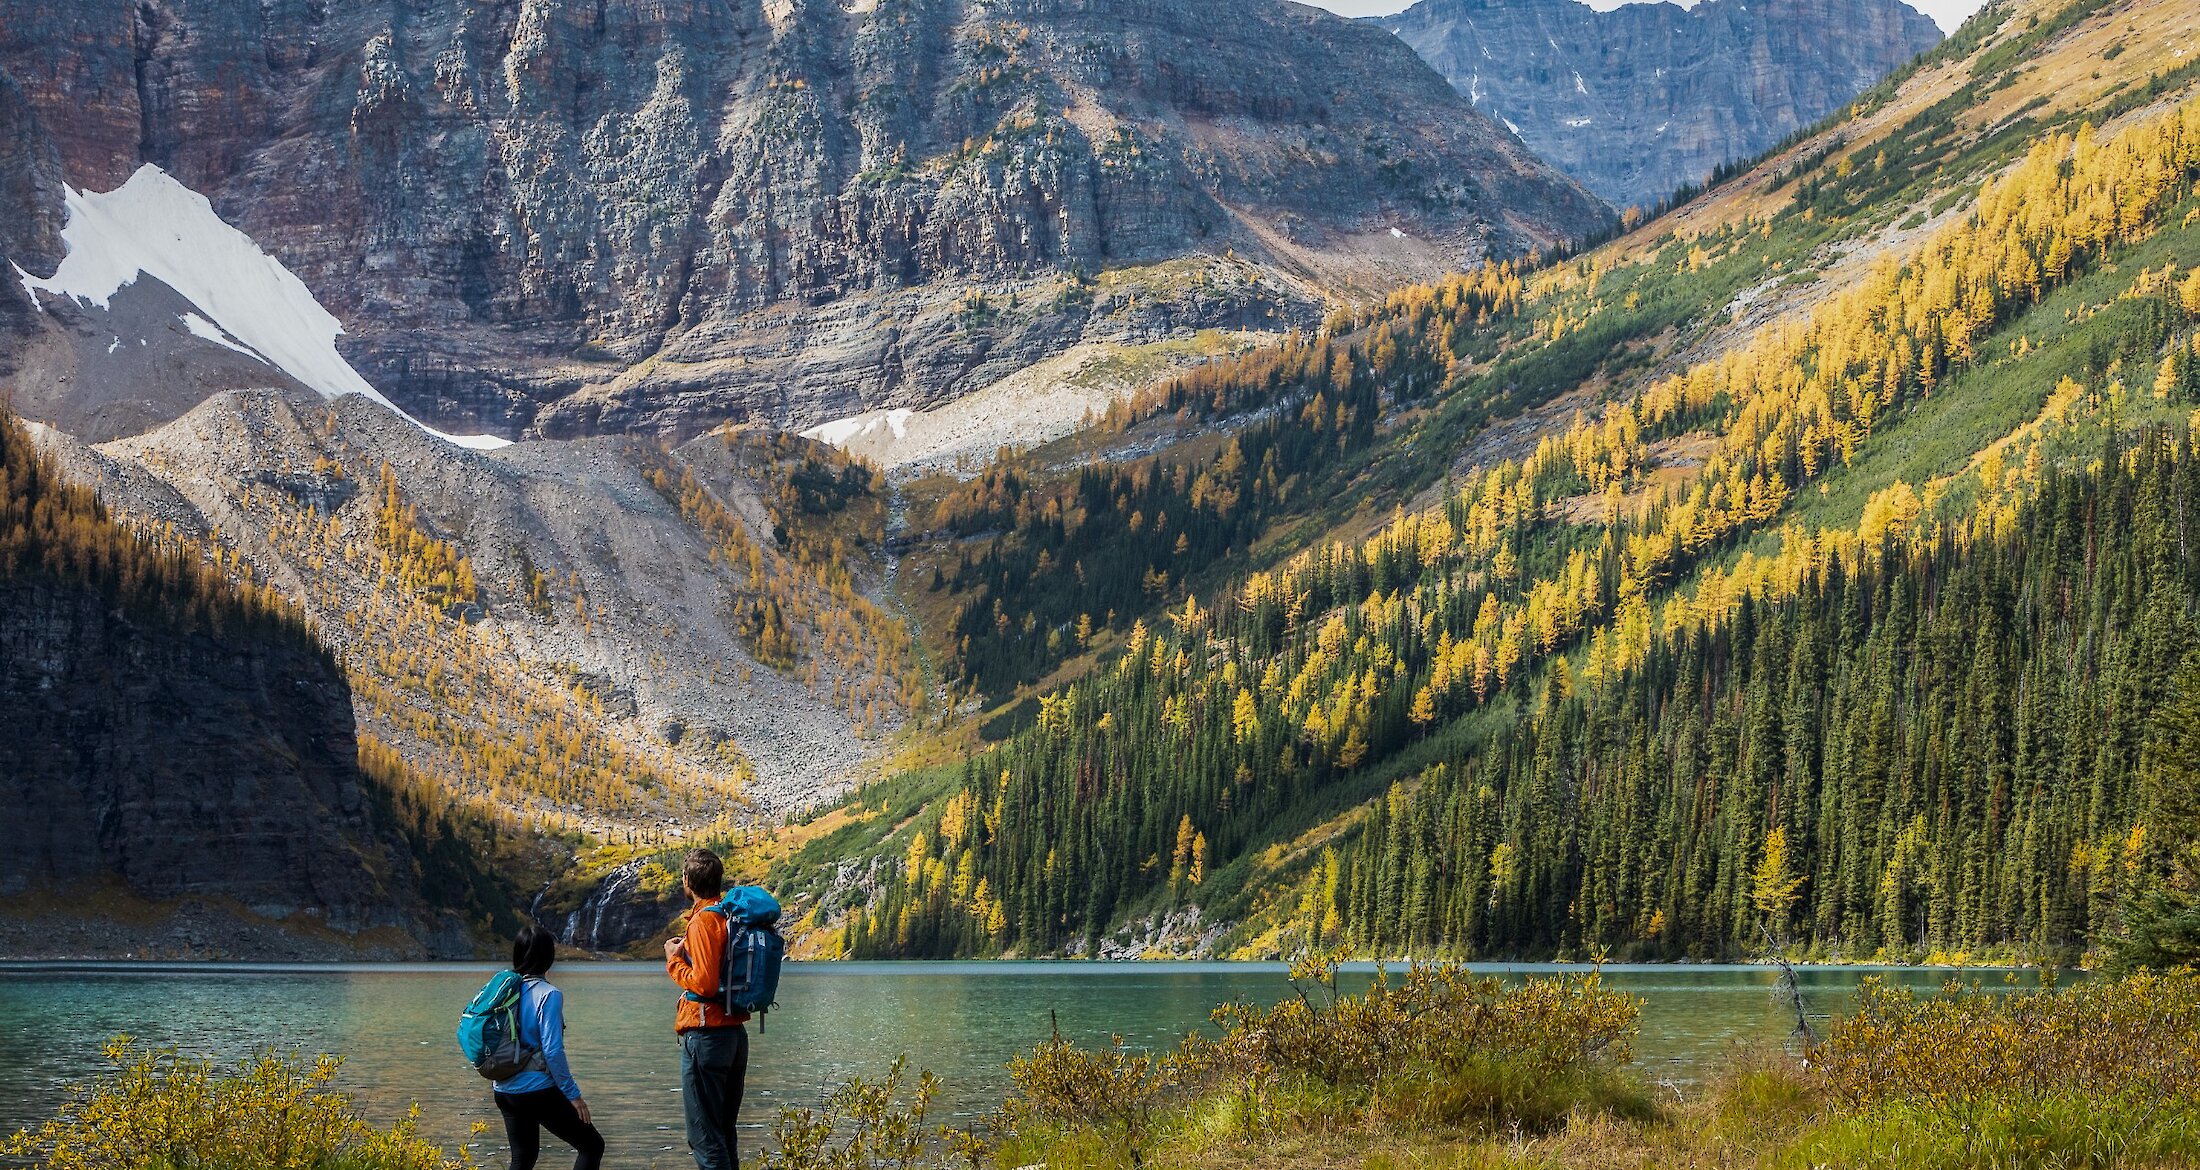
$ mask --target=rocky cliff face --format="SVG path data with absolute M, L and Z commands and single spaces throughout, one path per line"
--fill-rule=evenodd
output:
M 637 945 L 664 937 L 669 926 L 688 910 L 689 902 L 673 871 L 656 858 L 623 864 L 589 884 L 568 883 L 536 899 L 529 917 L 553 932 L 562 943 L 597 953 L 629 952 Z
M 152 161 L 198 191 L 299 275 L 351 329 L 346 356 L 398 403 L 452 428 L 559 435 L 618 430 L 688 433 L 734 416 L 805 425 L 869 408 L 936 404 L 1074 343 L 1207 326 L 1276 326 L 1313 312 L 1324 290 L 1428 274 L 1599 227 L 1607 209 L 1522 149 L 1382 31 L 1277 0 L 679 0 L 637 5 L 574 0 L 81 0 L 0 0 L 0 69 L 26 97 L 74 185 L 105 190 Z M 1098 297 L 1086 278 L 1105 269 L 1149 273 L 1131 292 Z
M 1701 182 L 1721 163 L 1753 155 L 1831 112 L 1940 39 L 1933 21 L 1900 0 L 1708 0 L 1686 9 L 1670 3 L 1633 3 L 1602 13 L 1577 0 L 1425 0 L 1380 22 L 1419 52 L 1483 113 L 1509 124 L 1529 147 L 1617 206 L 1651 205 L 1685 183 Z
M 0 206 L 9 210 L 0 217 L 0 254 L 28 268 L 46 272 L 61 261 L 62 166 L 59 151 L 25 93 L 4 72 L 0 72 Z M 16 281 L 0 280 L 0 378 L 15 373 L 21 365 L 18 354 L 37 333 L 35 310 L 27 291 Z

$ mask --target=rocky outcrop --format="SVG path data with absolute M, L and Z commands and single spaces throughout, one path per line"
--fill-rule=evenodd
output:
M 225 649 L 209 639 L 166 638 L 106 606 L 96 593 L 14 578 L 0 588 L 0 658 L 9 665 L 0 682 L 8 734 L 0 737 L 0 765 L 10 809 L 40 808 L 37 829 L 17 836 L 0 862 L 0 892 L 20 893 L 31 884 L 93 877 L 110 861 L 133 888 L 176 893 L 227 892 L 277 915 L 308 905 L 367 906 L 357 864 L 328 865 L 343 850 L 341 827 L 365 822 L 365 800 L 347 762 L 355 754 L 342 675 L 310 647 L 282 647 L 253 640 Z M 210 784 L 237 788 L 210 801 Z
M 80 0 L 0 0 L 0 66 L 18 81 L 77 186 L 107 189 L 151 161 L 199 192 L 297 274 L 351 328 L 345 355 L 400 405 L 449 428 L 558 436 L 629 429 L 684 435 L 734 416 L 802 426 L 871 408 L 934 405 L 1076 343 L 1199 327 L 1279 326 L 1315 313 L 1326 290 L 1430 274 L 1578 234 L 1606 223 L 1608 209 L 1521 148 L 1381 30 L 1279 0 L 684 0 L 638 5 L 565 0 Z M 1129 294 L 1103 296 L 1088 278 L 1101 271 L 1151 270 Z M 1254 280 L 1215 280 L 1241 257 L 1256 262 Z
M 61 260 L 62 165 L 59 151 L 24 92 L 5 71 L 0 71 L 0 209 L 0 256 L 39 271 L 48 271 Z M 25 289 L 16 281 L 4 279 L 13 272 L 0 267 L 0 377 L 11 374 L 21 367 L 20 353 L 36 333 L 36 309 Z
M 1419 52 L 1482 112 L 1509 125 L 1528 146 L 1616 206 L 1650 206 L 1685 183 L 1701 183 L 1722 163 L 1756 154 L 1832 112 L 1941 38 L 1933 21 L 1900 0 L 1707 0 L 1687 9 L 1671 3 L 1630 3 L 1602 13 L 1577 0 L 1424 0 L 1380 22 Z
M 13 258 L 19 264 L 49 271 L 63 257 L 60 233 L 62 218 L 63 174 L 60 152 L 26 94 L 8 74 L 0 71 L 0 205 L 10 211 L 0 218 L 0 254 Z

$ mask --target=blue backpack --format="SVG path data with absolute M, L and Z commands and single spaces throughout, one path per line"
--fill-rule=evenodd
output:
M 719 902 L 703 909 L 722 916 L 727 922 L 727 938 L 717 994 L 708 998 L 685 992 L 685 1000 L 715 1003 L 727 1013 L 756 1016 L 763 1031 L 763 1017 L 774 1004 L 785 948 L 784 941 L 776 929 L 782 906 L 770 893 L 758 887 L 744 886 L 728 889 Z
M 484 1077 L 493 1081 L 505 1081 L 522 1073 L 545 1067 L 541 1053 L 523 1042 L 521 1032 L 521 1011 L 524 1000 L 525 979 L 515 971 L 503 971 L 492 977 L 462 1012 L 456 1035 L 463 1057 Z

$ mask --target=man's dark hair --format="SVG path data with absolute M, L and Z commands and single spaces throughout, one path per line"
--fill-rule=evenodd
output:
M 688 888 L 694 896 L 704 898 L 715 898 L 722 892 L 723 876 L 723 862 L 717 854 L 707 849 L 695 849 L 687 855 L 683 869 L 683 876 Z
M 555 961 L 555 938 L 549 931 L 538 925 L 531 923 L 522 928 L 515 939 L 512 951 L 512 969 L 524 976 L 537 977 L 545 975 Z

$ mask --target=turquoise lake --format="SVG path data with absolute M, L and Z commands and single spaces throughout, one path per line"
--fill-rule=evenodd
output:
M 198 1055 L 230 1060 L 266 1046 L 345 1055 L 340 1082 L 378 1122 L 392 1120 L 419 1102 L 426 1134 L 451 1145 L 478 1139 L 477 1156 L 502 1163 L 502 1137 L 487 1087 L 458 1057 L 452 1035 L 458 1012 L 493 968 L 487 965 L 0 965 L 0 1130 L 9 1131 L 51 1114 L 70 1084 L 100 1071 L 102 1041 L 121 1032 Z M 1215 1004 L 1235 999 L 1270 1003 L 1290 993 L 1281 965 L 1237 963 L 791 963 L 763 1034 L 753 1031 L 743 1154 L 754 1156 L 776 1106 L 811 1104 L 848 1075 L 881 1075 L 899 1053 L 943 1078 L 943 1114 L 970 1113 L 997 1101 L 1006 1084 L 1005 1060 L 1047 1037 L 1053 1020 L 1073 1040 L 1096 1045 L 1119 1033 L 1130 1046 L 1165 1047 L 1205 1021 Z M 567 963 L 550 973 L 565 992 L 573 1070 L 610 1144 L 609 1167 L 690 1167 L 680 1126 L 677 1053 L 670 1029 L 675 995 L 659 969 L 643 964 Z M 1791 1022 L 1772 995 L 1776 972 L 1764 967 L 1607 966 L 1607 983 L 1644 1000 L 1637 1061 L 1651 1077 L 1687 1083 L 1710 1074 L 1735 1043 L 1778 1044 Z M 1869 973 L 1924 990 L 1938 987 L 1951 973 L 1937 969 L 1805 968 L 1801 980 L 1814 1013 L 1840 1013 L 1859 980 Z M 1507 977 L 1584 968 L 1525 964 L 1477 966 Z M 493 1122 L 485 1139 L 466 1136 L 477 1119 Z M 2000 972 L 1970 972 L 1993 987 L 2004 983 Z M 566 1164 L 557 1149 L 545 1149 L 545 1166 Z

